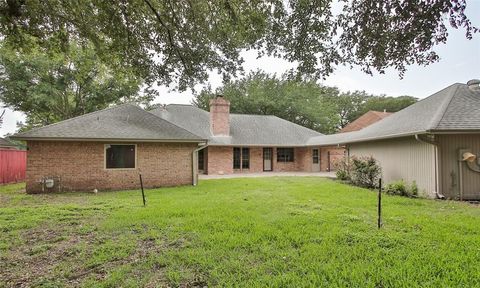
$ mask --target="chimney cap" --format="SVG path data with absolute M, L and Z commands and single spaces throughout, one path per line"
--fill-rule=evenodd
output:
M 215 98 L 222 98 L 225 97 L 221 94 L 216 94 Z

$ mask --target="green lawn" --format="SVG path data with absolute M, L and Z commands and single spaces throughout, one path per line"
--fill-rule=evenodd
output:
M 368 190 L 356 188 L 319 178 L 284 177 L 216 180 L 201 181 L 200 186 L 146 190 L 147 206 L 143 208 L 140 191 L 30 195 L 23 193 L 23 185 L 0 186 L 0 287 L 17 285 L 54 287 L 59 286 L 175 286 L 310 287 L 314 286 L 335 287 L 467 287 L 480 286 L 480 208 L 471 204 L 384 196 L 384 227 L 378 231 L 376 227 L 376 194 Z

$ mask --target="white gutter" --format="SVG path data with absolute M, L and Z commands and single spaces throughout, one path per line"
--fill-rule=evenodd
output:
M 192 185 L 195 186 L 198 184 L 198 159 L 198 151 L 199 151 L 207 147 L 208 145 L 209 144 L 205 144 L 195 149 L 192 153 Z

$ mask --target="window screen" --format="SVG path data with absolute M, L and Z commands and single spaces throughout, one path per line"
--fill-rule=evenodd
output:
M 234 147 L 233 150 L 233 169 L 240 169 L 241 165 L 241 149 L 238 147 Z
M 314 164 L 318 164 L 319 162 L 319 150 L 317 149 L 313 149 L 312 152 L 313 162 Z
M 249 148 L 242 148 L 242 169 L 249 169 Z
M 108 169 L 131 168 L 135 168 L 135 145 L 106 145 L 106 168 Z
M 277 148 L 277 162 L 293 162 L 294 160 L 294 149 L 292 148 Z

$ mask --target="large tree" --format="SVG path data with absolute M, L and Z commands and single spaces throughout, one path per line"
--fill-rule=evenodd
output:
M 388 67 L 393 67 L 403 73 L 407 65 L 414 64 L 426 65 L 439 59 L 435 51 L 436 45 L 447 42 L 448 26 L 465 31 L 466 37 L 470 39 L 477 30 L 465 14 L 467 0 L 357 0 L 345 1 L 323 0 L 209 0 L 198 1 L 180 0 L 120 0 L 116 1 L 82 0 L 63 1 L 59 0 L 2 0 L 0 4 L 0 37 L 12 42 L 19 48 L 29 44 L 24 35 L 36 37 L 47 47 L 53 44 L 48 42 L 52 35 L 59 35 L 61 40 L 56 45 L 63 49 L 71 38 L 94 43 L 96 51 L 103 59 L 113 57 L 118 60 L 121 66 L 133 68 L 136 74 L 150 82 L 157 81 L 161 84 L 177 83 L 182 90 L 195 82 L 207 80 L 207 70 L 216 69 L 227 77 L 235 74 L 241 67 L 242 60 L 238 54 L 243 50 L 256 49 L 260 55 L 266 54 L 280 57 L 298 63 L 298 74 L 326 78 L 339 64 L 358 65 L 367 73 L 374 71 L 382 72 Z
M 196 94 L 193 100 L 193 104 L 198 107 L 208 111 L 209 107 L 209 100 L 213 98 L 216 94 L 221 94 L 232 103 L 230 108 L 232 113 L 267 115 L 273 115 L 312 129 L 325 133 L 334 133 L 338 118 L 336 114 L 336 107 L 334 103 L 330 102 L 326 96 L 332 94 L 337 95 L 339 91 L 335 88 L 325 87 L 317 84 L 315 81 L 304 81 L 292 78 L 287 74 L 280 77 L 273 75 L 269 75 L 263 72 L 257 71 L 249 74 L 243 78 L 228 82 L 223 86 L 214 91 L 209 87 Z
M 214 91 L 208 86 L 194 96 L 193 105 L 208 111 L 209 107 L 209 101 L 217 94 L 221 94 L 232 103 L 230 108 L 232 113 L 274 115 L 279 117 L 326 134 L 334 133 L 370 110 L 396 112 L 416 102 L 416 98 L 410 96 L 390 97 L 383 95 L 372 95 L 362 91 L 358 91 L 342 93 L 335 87 L 322 86 L 313 80 L 306 80 L 298 79 L 290 74 L 286 74 L 279 77 L 259 71 L 248 74 L 245 78 L 229 81 Z
M 330 95 L 330 101 L 333 101 L 336 105 L 336 112 L 339 118 L 338 127 L 342 128 L 367 112 L 372 110 L 377 111 L 396 112 L 405 108 L 417 102 L 417 98 L 410 96 L 403 96 L 395 97 L 383 95 L 373 95 L 369 94 L 364 91 L 355 91 L 338 94 L 340 95 Z
M 132 102 L 143 103 L 148 102 L 152 99 L 152 95 L 148 93 L 139 93 L 139 88 L 142 83 L 141 79 L 128 69 L 113 69 L 99 60 L 91 44 L 85 43 L 70 42 L 64 51 L 57 51 L 53 49 L 46 50 L 37 44 L 35 38 L 30 38 L 28 48 L 19 51 L 13 47 L 6 41 L 0 42 L 0 103 L 12 109 L 26 114 L 26 128 L 49 124 L 94 111 L 105 108 L 114 103 Z

